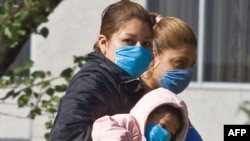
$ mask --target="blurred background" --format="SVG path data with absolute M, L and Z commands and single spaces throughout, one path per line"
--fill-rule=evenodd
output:
M 195 68 L 195 75 L 189 87 L 179 95 L 187 102 L 190 120 L 205 141 L 223 141 L 223 129 L 224 125 L 233 124 L 249 124 L 250 96 L 250 0 L 174 0 L 134 0 L 142 5 L 150 11 L 159 13 L 164 16 L 172 16 L 180 18 L 188 24 L 192 28 L 196 35 L 198 40 L 198 56 Z M 19 47 L 19 51 L 14 56 L 1 54 L 0 59 L 11 62 L 8 71 L 23 64 L 28 60 L 33 60 L 32 67 L 28 65 L 26 71 L 22 75 L 26 76 L 32 73 L 33 78 L 37 78 L 44 80 L 45 76 L 53 77 L 60 76 L 65 79 L 52 82 L 57 86 L 46 89 L 46 93 L 50 99 L 42 100 L 38 92 L 34 92 L 36 88 L 32 89 L 18 89 L 21 93 L 10 91 L 16 89 L 16 87 L 9 87 L 11 81 L 3 80 L 11 76 L 5 73 L 1 74 L 0 105 L 0 141 L 44 141 L 49 130 L 53 119 L 56 112 L 48 102 L 55 101 L 64 94 L 65 87 L 68 76 L 65 70 L 62 76 L 62 71 L 69 66 L 79 65 L 80 61 L 84 61 L 84 58 L 76 57 L 85 55 L 92 50 L 94 44 L 97 39 L 100 27 L 101 14 L 105 7 L 118 0 L 61 0 L 57 0 L 51 11 L 47 10 L 37 14 L 43 15 L 41 24 L 33 27 L 38 30 L 40 35 L 36 34 L 32 31 L 15 33 L 22 35 L 32 33 L 21 41 L 16 44 L 10 40 L 4 44 L 0 43 L 0 54 L 5 46 L 11 48 Z M 4 26 L 4 18 L 12 13 L 4 13 L 4 9 L 8 9 L 8 5 L 4 4 L 7 0 L 0 0 L 0 12 L 1 16 L 0 23 Z M 2 26 L 0 30 L 0 42 L 5 40 L 4 35 L 10 38 L 14 36 L 11 31 L 17 31 Z M 32 102 L 30 95 L 34 94 L 37 101 L 42 101 L 42 107 L 46 108 L 44 113 L 39 107 L 37 102 Z M 48 81 L 43 81 L 41 90 L 48 87 Z M 16 0 L 19 5 L 23 4 L 25 0 Z M 19 27 L 18 24 L 12 24 L 13 27 Z M 1 69 L 7 66 L 1 65 Z M 25 11 L 21 14 L 25 15 Z M 14 58 L 13 62 L 10 61 Z

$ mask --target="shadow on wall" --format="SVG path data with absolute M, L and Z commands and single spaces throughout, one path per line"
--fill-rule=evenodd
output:
M 159 13 L 160 12 L 159 1 L 154 2 L 150 0 L 147 0 L 146 7 L 150 12 L 155 12 Z M 161 14 L 162 14 L 162 13 L 161 12 Z
M 10 138 L 0 138 L 0 141 L 31 141 L 28 139 L 24 139 Z

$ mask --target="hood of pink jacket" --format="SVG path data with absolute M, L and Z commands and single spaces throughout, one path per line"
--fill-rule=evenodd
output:
M 144 131 L 147 118 L 149 115 L 155 108 L 164 104 L 169 104 L 174 106 L 180 108 L 185 121 L 184 122 L 184 128 L 178 136 L 177 134 L 177 141 L 184 141 L 188 130 L 188 114 L 187 107 L 184 101 L 180 99 L 177 95 L 170 91 L 166 89 L 162 88 L 158 88 L 158 89 L 153 90 L 146 94 L 145 94 L 143 98 L 138 101 L 136 105 L 131 109 L 130 114 L 134 116 L 137 120 L 139 124 L 142 135 L 144 135 Z

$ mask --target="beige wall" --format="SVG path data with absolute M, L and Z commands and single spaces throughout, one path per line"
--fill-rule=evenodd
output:
M 63 69 L 72 64 L 73 59 L 73 55 L 83 55 L 92 50 L 92 47 L 98 34 L 101 14 L 102 10 L 109 4 L 117 0 L 93 0 L 89 1 L 77 0 L 71 0 L 69 1 L 63 1 L 58 7 L 53 14 L 49 15 L 49 22 L 45 26 L 49 28 L 49 36 L 45 39 L 38 36 L 32 36 L 32 59 L 35 60 L 35 69 L 52 70 L 52 73 L 56 75 Z M 189 111 L 190 119 L 202 136 L 205 141 L 223 141 L 223 124 L 243 124 L 246 120 L 246 116 L 242 113 L 237 113 L 237 108 L 242 101 L 246 99 L 250 99 L 249 91 L 235 90 L 225 90 L 198 88 L 194 88 L 190 87 L 180 95 L 187 103 Z M 45 117 L 41 117 L 33 121 L 22 119 L 12 118 L 0 115 L 0 138 L 16 138 L 31 139 L 31 141 L 44 141 L 43 135 L 44 131 L 43 121 L 44 123 Z M 17 109 L 12 105 L 4 105 L 0 104 L 0 112 L 3 111 L 14 113 L 18 113 L 19 115 L 23 115 L 27 114 L 28 109 Z M 138 2 L 145 6 L 146 0 L 138 0 Z
M 184 99 L 188 106 L 190 120 L 200 133 L 205 141 L 223 141 L 224 132 L 223 134 L 223 128 L 225 124 L 243 124 L 247 121 L 247 117 L 243 112 L 239 112 L 238 109 L 241 102 L 245 100 L 250 99 L 249 91 L 230 90 L 206 89 L 195 89 L 189 88 L 179 95 Z

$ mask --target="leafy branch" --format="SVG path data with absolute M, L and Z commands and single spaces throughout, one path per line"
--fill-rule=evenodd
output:
M 25 43 L 30 37 L 30 35 L 34 33 L 42 36 L 47 37 L 50 31 L 45 27 L 38 28 L 42 23 L 46 23 L 48 20 L 48 16 L 62 0 L 5 0 L 1 0 L 0 3 L 0 76 L 2 76 L 15 59 Z
M 250 101 L 248 100 L 246 100 L 242 102 L 239 107 L 239 111 L 241 111 L 245 113 L 248 119 L 248 122 L 247 120 L 246 124 L 250 124 Z
M 35 117 L 44 115 L 48 116 L 48 121 L 45 122 L 45 126 L 47 130 L 51 129 L 53 122 L 59 103 L 60 98 L 62 93 L 64 94 L 66 90 L 71 79 L 77 70 L 81 68 L 87 60 L 87 56 L 74 56 L 74 65 L 63 70 L 60 74 L 60 76 L 52 76 L 49 71 L 36 71 L 32 72 L 29 76 L 23 76 L 22 74 L 33 66 L 33 62 L 29 61 L 24 65 L 16 68 L 12 71 L 8 72 L 6 76 L 0 78 L 0 89 L 4 89 L 8 91 L 7 92 L 4 97 L 0 98 L 0 100 L 3 104 L 8 99 L 16 99 L 18 107 L 22 108 L 26 107 L 30 109 L 29 113 L 26 118 L 35 119 Z M 26 117 L 21 117 L 17 115 L 13 115 L 5 113 L 1 113 L 2 115 L 15 117 L 20 118 L 24 118 Z M 44 136 L 48 139 L 48 133 Z

